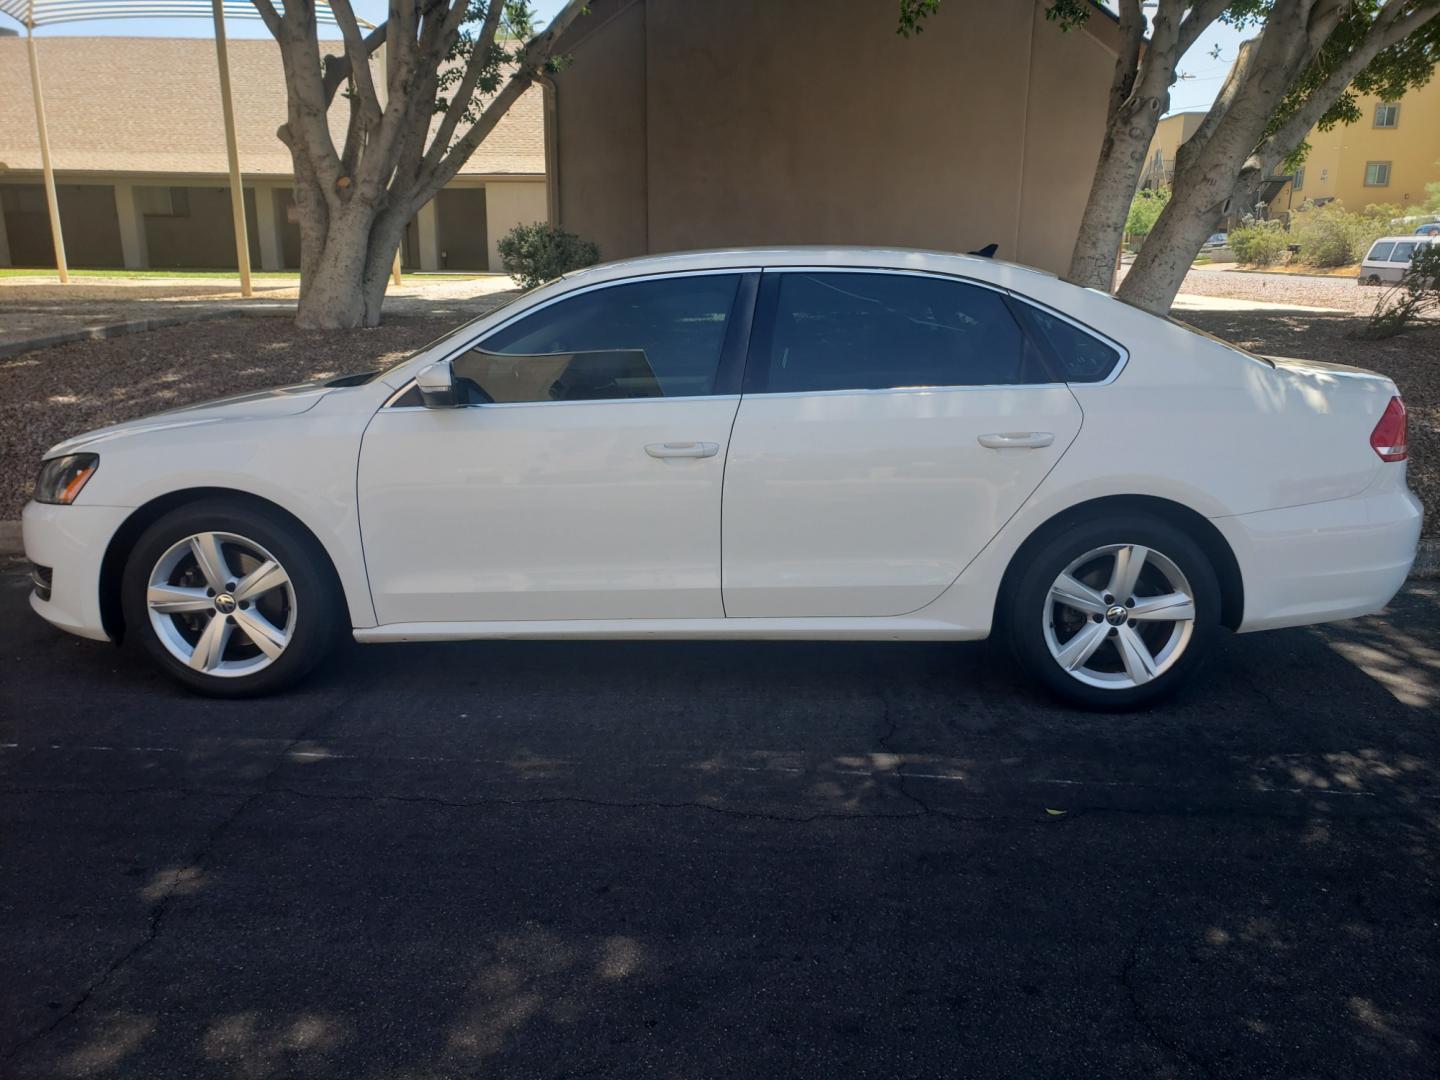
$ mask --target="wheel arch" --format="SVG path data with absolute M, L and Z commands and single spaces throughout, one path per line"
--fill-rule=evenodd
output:
M 294 514 L 279 504 L 257 495 L 225 487 L 194 487 L 167 493 L 157 497 L 135 509 L 113 534 L 102 557 L 99 585 L 99 597 L 102 626 L 113 642 L 123 642 L 125 623 L 122 607 L 121 585 L 127 560 L 136 543 L 147 528 L 173 510 L 210 498 L 223 498 L 237 504 L 247 504 L 280 517 L 315 548 L 329 572 L 338 595 L 344 597 L 343 583 L 331 555 L 312 529 Z
M 1065 508 L 1035 528 L 1011 556 L 997 592 L 994 613 L 995 625 L 1003 617 L 1010 593 L 1030 553 L 1059 533 L 1082 522 L 1119 513 L 1144 513 L 1163 519 L 1183 529 L 1199 544 L 1214 569 L 1221 591 L 1221 624 L 1233 631 L 1242 623 L 1244 612 L 1244 582 L 1238 561 L 1229 543 L 1212 522 L 1193 509 L 1175 501 L 1155 496 L 1139 495 L 1114 495 L 1091 499 Z

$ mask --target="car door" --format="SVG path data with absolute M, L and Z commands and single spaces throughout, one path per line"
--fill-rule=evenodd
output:
M 730 271 L 663 275 L 592 286 L 525 311 L 451 359 L 464 407 L 427 410 L 414 393 L 402 394 L 373 418 L 362 441 L 358 480 L 362 536 L 374 603 L 381 623 L 721 617 L 719 523 L 723 471 L 758 273 Z
M 1022 330 L 1002 291 L 953 278 L 909 272 L 790 269 L 764 273 L 742 398 L 731 439 L 724 489 L 724 607 L 730 617 L 892 616 L 914 611 L 938 597 L 1029 496 L 1070 445 L 1081 426 L 1081 409 L 1037 340 Z

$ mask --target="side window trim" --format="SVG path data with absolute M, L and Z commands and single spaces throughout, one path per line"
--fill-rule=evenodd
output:
M 754 313 L 755 295 L 762 273 L 759 267 L 728 267 L 702 270 L 680 270 L 613 279 L 567 291 L 513 313 L 499 324 L 487 328 L 482 335 L 461 340 L 456 346 L 434 360 L 451 360 L 482 345 L 484 341 L 519 321 L 563 301 L 591 292 L 620 286 L 679 277 L 736 276 L 740 278 L 726 333 L 712 393 L 698 396 L 643 399 L 624 398 L 550 402 L 514 402 L 466 405 L 462 408 L 525 408 L 540 405 L 574 406 L 611 404 L 617 402 L 633 403 L 637 400 L 674 401 L 738 396 L 745 351 L 748 346 Z M 404 403 L 414 389 L 415 383 L 412 377 L 385 400 L 382 409 L 417 409 L 425 406 Z
M 740 390 L 741 396 L 821 396 L 953 392 L 984 390 L 1063 387 L 1069 385 L 1058 374 L 1048 349 L 1035 338 L 1023 319 L 1018 318 L 1012 307 L 1012 301 L 1032 302 L 997 284 L 957 275 L 889 267 L 824 265 L 767 267 L 760 275 L 759 294 L 754 307 L 753 323 Z M 769 347 L 773 337 L 782 275 L 791 273 L 848 273 L 927 278 L 975 287 L 998 294 L 1024 340 L 1036 350 L 1053 381 L 1042 383 L 973 384 L 951 386 L 770 392 L 767 388 Z M 1122 354 L 1111 379 L 1128 360 L 1128 352 L 1105 337 L 1056 312 L 1057 316 L 1116 349 Z

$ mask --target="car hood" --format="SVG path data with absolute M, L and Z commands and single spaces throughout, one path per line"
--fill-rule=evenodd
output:
M 86 449 L 93 449 L 106 442 L 147 432 L 240 419 L 260 419 L 304 413 L 313 407 L 334 388 L 329 383 L 308 383 L 218 399 L 165 412 L 83 433 L 51 447 L 43 457 L 49 458 Z

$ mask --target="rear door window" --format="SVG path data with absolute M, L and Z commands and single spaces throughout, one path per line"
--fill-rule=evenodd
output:
M 1410 263 L 1414 251 L 1417 246 L 1416 242 L 1400 242 L 1395 244 L 1394 249 L 1389 261 L 1406 264 Z
M 911 274 L 888 273 L 787 271 L 774 273 L 769 288 L 775 290 L 768 339 L 753 350 L 747 372 L 747 393 L 790 393 L 1046 383 L 1053 381 L 1036 349 L 1031 348 L 999 292 L 962 282 Z

